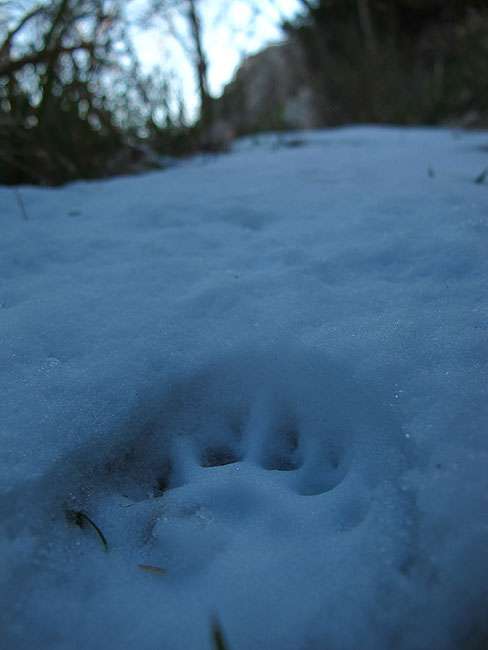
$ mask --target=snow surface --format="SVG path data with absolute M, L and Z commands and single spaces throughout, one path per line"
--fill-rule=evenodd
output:
M 488 647 L 488 411 L 487 388 L 488 334 L 488 183 L 473 182 L 487 165 L 488 132 L 356 127 L 239 141 L 230 155 L 196 159 L 144 176 L 76 183 L 59 189 L 19 188 L 29 220 L 23 219 L 15 190 L 0 187 L 1 459 L 1 643 L 3 649 L 211 650 L 211 622 L 218 620 L 230 650 L 464 649 Z

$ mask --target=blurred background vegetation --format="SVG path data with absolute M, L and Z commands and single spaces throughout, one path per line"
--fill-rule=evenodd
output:
M 96 178 L 160 166 L 165 156 L 179 156 L 210 149 L 225 149 L 232 135 L 269 128 L 269 121 L 254 121 L 252 129 L 240 128 L 225 111 L 225 102 L 211 97 L 207 74 L 213 55 L 211 47 L 204 48 L 206 3 L 197 0 L 0 0 L 0 184 L 28 183 L 54 185 L 80 178 Z M 444 124 L 474 127 L 488 127 L 488 0 L 301 0 L 294 19 L 280 19 L 283 36 L 301 50 L 305 76 L 312 93 L 317 127 L 349 123 Z M 140 29 L 159 22 L 172 26 L 177 17 L 187 23 L 184 47 L 194 71 L 200 106 L 198 117 L 189 120 L 177 73 L 161 65 L 148 71 L 142 67 L 130 35 L 134 22 L 133 1 L 138 5 L 137 19 Z M 225 22 L 234 0 L 222 0 L 221 20 Z M 285 121 L 276 120 L 275 128 L 288 128 Z M 254 17 L 260 4 L 250 1 Z M 210 136 L 219 124 L 221 137 Z M 279 0 L 275 1 L 279 17 Z M 279 106 L 272 109 L 278 115 Z
M 480 126 L 488 124 L 488 3 L 484 0 L 335 0 L 323 0 L 315 4 L 302 0 L 307 9 L 306 19 L 290 26 L 291 33 L 298 33 L 310 59 L 310 69 L 315 70 L 314 81 L 327 100 L 327 121 L 332 125 L 346 122 L 375 122 L 409 124 L 430 124 L 453 123 Z

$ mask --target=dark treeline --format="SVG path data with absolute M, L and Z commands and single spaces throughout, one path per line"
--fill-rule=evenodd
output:
M 0 7 L 0 183 L 60 184 L 77 178 L 93 178 L 134 170 L 139 165 L 159 164 L 159 158 L 148 153 L 176 155 L 197 151 L 205 141 L 204 132 L 211 128 L 213 102 L 207 86 L 207 62 L 212 53 L 203 51 L 198 0 L 173 1 L 173 5 L 184 7 L 190 27 L 195 70 L 201 101 L 201 116 L 196 125 L 187 126 L 181 100 L 176 96 L 174 82 L 163 68 L 144 75 L 128 38 L 129 21 L 123 12 L 124 3 L 117 0 L 57 0 L 42 3 L 32 0 L 4 0 Z M 488 0 L 302 0 L 303 11 L 293 24 L 284 24 L 284 30 L 304 50 L 310 82 L 323 125 L 363 122 L 414 124 L 450 123 L 477 126 L 488 126 Z M 152 0 L 152 8 L 169 6 L 163 2 Z
M 134 170 L 145 156 L 144 165 L 159 164 L 157 155 L 149 156 L 148 151 L 175 154 L 188 151 L 192 145 L 191 131 L 184 126 L 183 108 L 175 109 L 179 99 L 172 95 L 172 83 L 163 69 L 155 70 L 149 75 L 143 74 L 127 33 L 130 24 L 123 12 L 124 4 L 116 0 L 57 0 L 41 3 L 26 1 L 3 2 L 3 42 L 0 47 L 0 182 L 7 184 L 29 183 L 53 185 L 79 178 L 94 178 Z
M 315 89 L 325 125 L 351 122 L 379 122 L 407 124 L 428 124 L 451 123 L 478 126 L 488 126 L 488 2 L 484 0 L 323 0 L 316 2 L 302 1 L 305 11 L 304 18 L 286 27 L 291 36 L 298 38 L 306 53 L 310 78 Z

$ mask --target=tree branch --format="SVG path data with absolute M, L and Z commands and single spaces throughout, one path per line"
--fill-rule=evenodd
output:
M 300 0 L 302 5 L 307 9 L 309 13 L 313 13 L 312 12 L 314 8 L 308 0 Z
M 33 18 L 46 12 L 46 7 L 38 7 L 33 10 L 24 16 L 17 25 L 7 35 L 4 41 L 0 47 L 0 61 L 5 58 L 9 57 L 10 48 L 12 41 L 14 37 L 25 25 L 29 20 Z
M 0 76 L 9 75 L 29 64 L 36 65 L 56 58 L 62 54 L 67 54 L 72 53 L 78 50 L 86 50 L 92 53 L 95 47 L 94 43 L 88 42 L 83 42 L 77 45 L 68 47 L 64 46 L 60 46 L 53 48 L 32 53 L 17 60 L 9 61 L 2 65 L 0 63 Z

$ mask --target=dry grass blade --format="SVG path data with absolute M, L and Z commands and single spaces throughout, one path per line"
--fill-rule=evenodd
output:
M 224 636 L 222 628 L 220 622 L 216 616 L 211 617 L 211 630 L 212 640 L 213 646 L 215 650 L 231 650 Z
M 26 209 L 19 191 L 18 188 L 14 188 L 14 191 L 24 220 L 29 220 L 29 218 Z
M 70 510 L 65 510 L 66 518 L 69 522 L 74 524 L 81 528 L 83 528 L 86 523 L 90 525 L 96 532 L 100 538 L 105 549 L 105 551 L 108 551 L 108 545 L 105 537 L 98 526 L 84 513 L 80 511 Z
M 483 170 L 475 180 L 476 185 L 477 184 L 481 184 L 484 183 L 488 176 L 488 168 L 487 168 Z
M 166 570 L 159 567 L 154 566 L 150 565 L 140 564 L 138 566 L 140 569 L 156 573 L 165 574 Z

